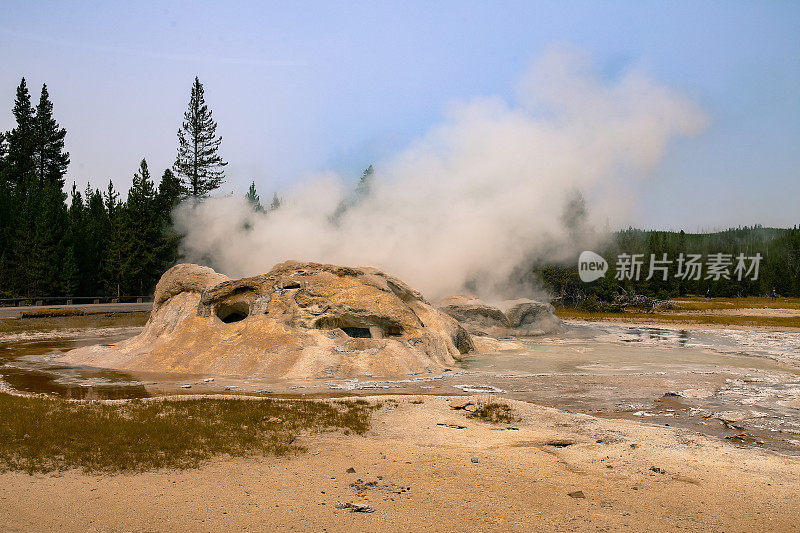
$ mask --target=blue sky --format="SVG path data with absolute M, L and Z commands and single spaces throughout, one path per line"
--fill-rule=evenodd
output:
M 173 163 L 177 134 L 193 77 L 199 75 L 223 137 L 223 155 L 229 162 L 226 189 L 243 193 L 252 178 L 264 197 L 309 173 L 331 169 L 355 177 L 361 169 L 405 147 L 440 121 L 449 102 L 494 95 L 513 101 L 517 84 L 529 64 L 550 47 L 563 44 L 587 52 L 602 74 L 611 78 L 631 67 L 641 68 L 659 81 L 694 98 L 711 118 L 710 126 L 697 137 L 676 139 L 653 177 L 640 184 L 631 224 L 642 227 L 708 229 L 740 224 L 793 225 L 800 222 L 800 2 L 568 2 L 224 2 L 19 2 L 2 0 L 0 16 L 0 130 L 12 128 L 11 104 L 20 77 L 25 76 L 35 95 L 46 81 L 55 106 L 56 119 L 68 130 L 69 180 L 103 186 L 110 179 L 126 190 L 141 158 L 146 157 L 155 175 Z

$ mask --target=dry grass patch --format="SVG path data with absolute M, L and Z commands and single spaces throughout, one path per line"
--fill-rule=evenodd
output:
M 69 308 L 65 309 L 51 309 L 31 310 L 20 312 L 20 318 L 26 319 L 31 318 L 54 318 L 61 317 L 82 316 L 86 313 L 82 309 L 74 308 Z
M 89 314 L 66 316 L 56 316 L 38 317 L 34 319 L 0 319 L 0 335 L 33 332 L 44 332 L 68 329 L 84 329 L 114 327 L 140 327 L 144 325 L 150 316 L 150 312 L 138 312 Z M 38 310 L 29 312 L 38 312 Z
M 504 402 L 493 399 L 483 401 L 479 401 L 474 410 L 467 413 L 467 417 L 495 424 L 510 424 L 521 420 L 514 412 L 511 406 Z
M 0 470 L 19 470 L 31 473 L 80 468 L 87 472 L 111 473 L 148 471 L 164 468 L 193 468 L 216 456 L 247 456 L 280 455 L 303 451 L 294 441 L 301 432 L 340 431 L 362 434 L 369 428 L 372 406 L 364 400 L 316 401 L 262 399 L 207 399 L 146 401 L 136 400 L 120 404 L 79 403 L 47 398 L 27 398 L 0 394 Z
M 687 296 L 674 299 L 673 301 L 683 309 L 699 311 L 727 309 L 756 308 L 783 309 L 800 309 L 800 298 L 778 298 L 774 300 L 768 297 L 719 298 L 707 298 L 696 296 Z

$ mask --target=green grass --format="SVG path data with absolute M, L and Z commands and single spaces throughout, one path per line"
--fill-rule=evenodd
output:
M 492 399 L 485 401 L 479 401 L 474 411 L 468 412 L 467 417 L 476 419 L 495 424 L 507 424 L 517 422 L 521 419 L 514 414 L 513 409 L 508 404 Z
M 132 400 L 123 404 L 79 403 L 47 398 L 27 398 L 0 394 L 0 470 L 19 470 L 32 473 L 78 468 L 91 473 L 139 472 L 167 468 L 195 468 L 216 456 L 249 456 L 280 455 L 304 451 L 295 441 L 300 432 L 337 431 L 362 434 L 369 428 L 372 406 L 364 400 L 315 401 L 259 399 Z

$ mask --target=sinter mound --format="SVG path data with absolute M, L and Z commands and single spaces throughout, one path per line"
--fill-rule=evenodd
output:
M 497 306 L 491 305 L 472 295 L 455 295 L 443 299 L 436 303 L 436 308 L 454 318 L 465 327 L 470 334 L 479 336 L 500 337 L 539 335 L 556 332 L 563 327 L 562 321 L 556 316 L 554 307 L 550 303 L 527 299 L 505 300 Z
M 474 348 L 471 337 L 456 320 L 432 307 L 419 293 L 398 279 L 370 267 L 353 268 L 322 264 L 290 261 L 276 265 L 268 274 L 233 280 L 209 268 L 191 264 L 175 265 L 163 275 L 156 288 L 150 319 L 141 334 L 112 346 L 92 346 L 69 351 L 61 360 L 67 363 L 137 371 L 172 372 L 295 379 L 313 377 L 386 376 L 440 371 Z

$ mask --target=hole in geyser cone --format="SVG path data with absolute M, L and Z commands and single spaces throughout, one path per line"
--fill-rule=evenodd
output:
M 355 338 L 372 338 L 369 328 L 357 327 L 342 327 L 341 329 L 349 336 Z
M 249 303 L 242 301 L 238 302 L 228 303 L 222 303 L 217 306 L 216 313 L 220 320 L 225 323 L 234 323 L 243 320 L 249 316 Z

